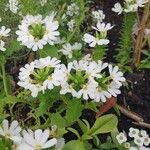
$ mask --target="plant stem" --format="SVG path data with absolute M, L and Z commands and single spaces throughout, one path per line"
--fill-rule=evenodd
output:
M 133 62 L 133 67 L 137 67 L 139 65 L 141 57 L 141 50 L 143 45 L 144 33 L 147 21 L 149 16 L 150 6 L 150 0 L 145 6 L 144 12 L 142 18 L 139 28 L 138 34 L 136 40 L 136 42 L 134 48 L 133 60 L 132 64 Z
M 6 78 L 5 66 L 3 62 L 1 65 L 2 72 L 2 76 L 4 89 L 6 96 L 10 95 L 8 93 L 7 85 Z

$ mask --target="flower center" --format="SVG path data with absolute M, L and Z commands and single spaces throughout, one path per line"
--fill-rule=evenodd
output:
M 40 23 L 36 24 L 33 24 L 29 26 L 29 30 L 30 34 L 34 37 L 35 40 L 39 40 L 42 39 L 46 31 L 46 28 L 44 24 Z
M 10 138 L 11 137 L 10 133 L 6 133 L 5 136 L 6 138 Z
M 54 68 L 52 67 L 44 67 L 46 68 L 38 69 L 37 69 L 30 75 L 31 81 L 33 84 L 38 84 L 42 85 L 44 81 L 48 79 L 49 81 L 51 78 L 51 76 L 54 71 Z
M 36 145 L 35 148 L 35 150 L 41 150 L 42 148 L 42 146 L 40 145 Z
M 105 39 L 107 36 L 107 31 L 101 31 L 100 33 L 96 31 L 96 37 L 99 39 Z
M 68 83 L 77 91 L 78 91 L 84 87 L 88 81 L 88 76 L 85 71 L 79 70 L 75 71 L 77 70 L 71 70 L 71 72 L 68 79 Z
M 103 73 L 101 78 L 96 78 L 95 80 L 98 84 L 98 88 L 97 88 L 99 92 L 103 90 L 107 90 L 109 85 L 110 85 L 110 83 L 112 80 L 110 76 L 107 76 L 104 74 Z

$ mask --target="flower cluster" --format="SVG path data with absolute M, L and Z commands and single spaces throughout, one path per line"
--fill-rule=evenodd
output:
M 105 13 L 104 15 L 103 11 L 99 10 L 97 11 L 93 11 L 92 14 L 96 20 L 97 22 L 96 27 L 92 26 L 92 27 L 96 32 L 96 36 L 94 36 L 88 33 L 84 34 L 83 41 L 84 39 L 84 42 L 88 43 L 90 47 L 95 47 L 97 45 L 106 45 L 110 42 L 109 41 L 107 38 L 107 32 L 113 28 L 110 23 L 104 23 L 103 21 L 105 18 Z
M 60 64 L 60 60 L 55 59 L 57 58 L 45 57 L 47 58 L 42 58 L 38 60 L 36 60 L 30 63 L 31 64 L 26 64 L 24 67 L 20 68 L 19 78 L 20 80 L 18 83 L 18 85 L 30 90 L 33 97 L 35 97 L 37 96 L 39 91 L 43 91 L 47 89 L 53 89 L 55 85 L 56 86 L 59 86 L 62 79 L 62 78 L 60 75 L 59 69 L 61 65 Z
M 137 11 L 139 7 L 144 7 L 144 4 L 148 2 L 148 0 L 125 0 L 124 5 L 124 6 L 123 8 L 119 2 L 116 3 L 112 9 L 112 11 L 116 12 L 117 14 L 118 12 L 118 15 L 122 13 L 123 12 L 127 12 L 125 13 L 132 12 L 136 12 Z
M 90 47 L 95 47 L 97 45 L 106 45 L 110 42 L 109 41 L 107 38 L 107 31 L 112 29 L 114 27 L 110 25 L 112 24 L 108 23 L 106 24 L 102 22 L 103 23 L 99 22 L 98 22 L 96 26 L 97 27 L 93 27 L 92 25 L 92 27 L 96 32 L 96 37 L 93 36 L 93 35 L 86 33 L 84 36 L 83 40 L 87 43 L 88 43 Z
M 39 150 L 49 148 L 53 146 L 58 150 L 62 149 L 62 148 L 65 143 L 63 138 L 58 139 L 54 138 L 50 138 L 51 132 L 51 130 L 47 129 L 43 131 L 40 129 L 38 129 L 34 131 L 30 130 L 31 129 L 26 130 L 22 130 L 20 126 L 19 125 L 18 121 L 14 120 L 9 126 L 9 124 L 8 120 L 3 120 L 2 125 L 2 127 L 0 127 L 0 135 L 6 139 L 9 139 L 11 142 L 12 140 L 14 145 L 16 149 L 17 150 Z M 10 144 L 9 142 L 8 144 Z
M 71 16 L 71 17 L 75 15 L 78 15 L 79 13 L 79 8 L 76 3 L 74 3 L 70 4 L 67 8 L 66 16 L 67 14 L 67 16 Z
M 118 141 L 118 143 L 124 146 L 124 147 L 129 149 L 130 150 L 139 150 L 139 149 L 141 150 L 148 149 L 144 146 L 149 146 L 150 142 L 150 138 L 146 131 L 145 130 L 141 130 L 131 127 L 129 130 L 128 136 L 131 138 L 133 138 L 133 142 L 127 142 L 127 137 L 126 133 L 122 132 L 117 135 L 116 137 Z
M 97 20 L 95 21 L 101 22 L 105 19 L 105 15 L 102 10 L 97 10 L 99 11 L 92 11 L 92 13 L 93 17 Z
M 7 6 L 12 13 L 16 14 L 19 8 L 19 4 L 18 0 L 9 0 L 9 4 L 8 2 Z
M 3 46 L 5 46 L 4 38 L 8 37 L 11 30 L 12 29 L 7 28 L 4 26 L 3 25 L 0 29 L 0 49 L 1 51 L 5 51 L 7 49 Z
M 82 48 L 82 44 L 80 43 L 76 43 L 78 42 L 74 43 L 72 46 L 70 43 L 65 43 L 67 44 L 62 45 L 63 48 L 59 50 L 59 51 L 63 53 L 63 55 L 68 56 L 68 58 L 72 58 L 72 55 L 74 51 L 79 50 Z
M 69 31 L 72 32 L 76 25 L 76 20 L 75 22 L 76 18 L 77 16 L 78 18 L 79 12 L 79 6 L 75 3 L 71 3 L 71 4 L 67 6 L 67 10 L 66 11 L 62 16 L 63 23 L 64 22 L 66 22 L 65 26 L 66 24 L 67 26 Z
M 43 49 L 43 46 L 47 44 L 54 45 L 54 43 L 58 41 L 59 33 L 57 30 L 59 25 L 57 21 L 54 20 L 55 14 L 56 13 L 52 13 L 52 14 L 48 16 L 44 19 L 43 19 L 41 15 L 34 16 L 30 15 L 25 16 L 21 23 L 21 25 L 19 25 L 19 30 L 15 32 L 18 36 L 17 40 L 21 42 L 21 43 L 34 51 L 36 51 L 39 49 Z
M 98 102 L 100 101 L 105 102 L 106 100 L 112 96 L 116 97 L 120 92 L 119 88 L 125 80 L 124 76 L 123 78 L 123 73 L 119 71 L 119 69 L 116 65 L 114 68 L 111 64 L 105 63 L 101 63 L 103 62 L 99 60 L 97 64 L 95 61 L 91 61 L 83 60 L 70 62 L 66 67 L 64 64 L 60 64 L 60 61 L 55 58 L 47 57 L 46 58 L 42 58 L 34 61 L 29 64 L 26 64 L 25 67 L 21 68 L 20 71 L 19 76 L 20 82 L 19 80 L 18 85 L 30 90 L 32 94 L 35 98 L 38 94 L 38 92 L 43 91 L 47 89 L 52 89 L 56 86 L 61 86 L 60 94 L 62 94 L 71 93 L 73 97 L 79 98 L 84 97 L 82 98 L 86 100 L 89 99 L 89 98 Z
M 73 19 L 69 21 L 68 20 L 67 27 L 68 25 L 68 30 L 70 31 L 74 31 L 73 30 L 75 26 L 75 20 Z

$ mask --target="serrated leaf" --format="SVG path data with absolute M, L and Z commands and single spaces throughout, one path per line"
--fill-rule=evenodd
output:
M 64 118 L 58 113 L 54 113 L 52 114 L 51 115 L 51 126 L 54 125 L 55 125 L 59 128 L 63 128 L 66 127 L 66 122 Z
M 40 56 L 41 57 L 45 57 L 49 56 L 58 58 L 58 51 L 57 47 L 49 45 L 45 45 L 47 46 L 44 46 L 44 48 L 38 51 L 38 52 Z
M 98 118 L 95 122 L 91 129 L 87 132 L 88 135 L 92 135 L 93 136 L 98 134 L 107 133 L 111 132 L 112 131 L 116 128 L 117 128 L 118 121 L 116 116 L 112 114 L 107 114 L 109 115 L 105 115 L 103 116 Z
M 40 104 L 38 108 L 36 110 L 35 115 L 40 116 L 44 115 L 47 111 L 52 105 L 56 100 L 56 99 L 52 97 L 52 91 L 47 91 L 43 94 L 40 94 L 39 96 Z
M 78 119 L 81 115 L 82 109 L 81 101 L 77 100 L 72 100 L 68 102 L 66 113 L 65 119 L 67 120 L 67 125 L 71 125 L 73 123 L 78 120 Z
M 9 43 L 9 47 L 6 49 L 5 53 L 6 57 L 8 57 L 12 55 L 13 53 L 18 51 L 22 49 L 23 48 L 23 44 L 22 46 L 21 43 L 15 40 L 13 40 Z

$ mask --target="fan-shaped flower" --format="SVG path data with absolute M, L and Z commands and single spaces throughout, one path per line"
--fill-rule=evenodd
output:
M 43 46 L 47 44 L 54 45 L 54 43 L 58 40 L 59 34 L 58 30 L 57 32 L 58 26 L 59 26 L 57 21 L 54 20 L 55 14 L 56 13 L 52 13 L 52 14 L 48 16 L 44 19 L 43 20 L 41 15 L 34 16 L 28 15 L 24 17 L 21 23 L 21 25 L 19 25 L 19 30 L 15 32 L 18 36 L 17 40 L 21 42 L 21 43 L 34 51 L 36 51 L 39 49 L 43 49 Z
M 21 127 L 19 125 L 18 121 L 14 120 L 14 121 L 10 123 L 10 126 L 8 120 L 4 119 L 6 120 L 3 120 L 2 125 L 2 127 L 0 127 L 0 135 L 5 137 L 6 138 L 10 139 L 14 142 L 17 143 L 21 141 L 22 139 L 21 135 L 20 137 Z

